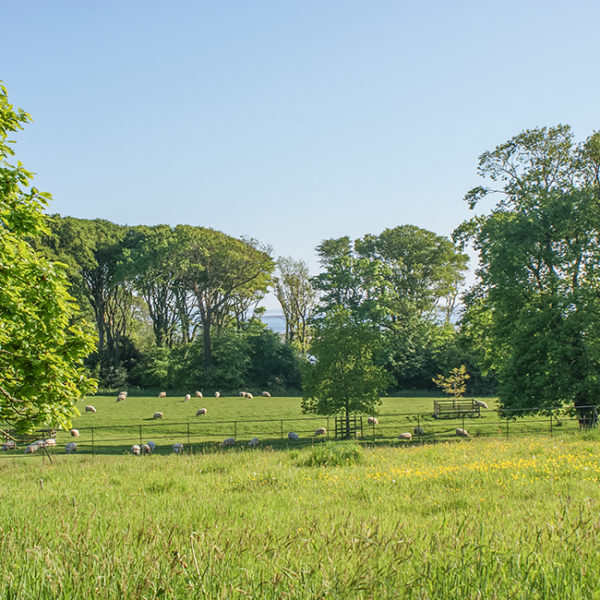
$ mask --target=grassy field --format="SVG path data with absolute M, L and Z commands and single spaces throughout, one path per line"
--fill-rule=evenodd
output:
M 123 402 L 115 403 L 115 396 L 97 396 L 78 403 L 81 415 L 73 421 L 80 434 L 77 440 L 79 454 L 125 454 L 132 445 L 155 441 L 158 454 L 169 454 L 174 443 L 184 443 L 186 452 L 197 453 L 214 449 L 224 438 L 233 437 L 242 445 L 257 435 L 263 445 L 285 448 L 295 445 L 287 441 L 287 433 L 292 430 L 300 435 L 300 444 L 310 444 L 316 441 L 314 433 L 317 428 L 326 427 L 329 438 L 334 435 L 334 420 L 326 417 L 302 415 L 299 397 L 255 398 L 251 400 L 239 397 L 213 398 L 193 398 L 186 402 L 182 396 L 163 398 L 143 396 L 129 397 Z M 433 398 L 384 398 L 379 411 L 377 426 L 370 426 L 363 420 L 363 441 L 368 443 L 403 444 L 397 437 L 400 432 L 413 432 L 416 426 L 421 426 L 426 433 L 422 436 L 414 436 L 412 443 L 454 440 L 456 427 L 466 428 L 472 437 L 489 436 L 503 438 L 536 433 L 573 432 L 578 430 L 577 420 L 572 416 L 554 416 L 551 423 L 547 415 L 507 421 L 498 417 L 495 400 L 486 398 L 490 410 L 482 410 L 481 418 L 439 420 L 433 419 Z M 59 432 L 57 438 L 58 446 L 52 453 L 64 452 L 64 444 L 73 440 L 67 432 Z M 84 413 L 85 404 L 92 404 L 98 409 L 96 413 Z M 0 454 L 0 459 L 23 453 L 22 447 L 14 452 Z M 207 408 L 208 415 L 196 417 L 197 409 Z M 159 410 L 165 417 L 153 421 L 152 416 Z
M 595 433 L 515 438 L 510 441 L 483 439 L 409 447 L 362 447 L 355 444 L 324 444 L 287 452 L 232 449 L 211 454 L 175 456 L 56 456 L 52 464 L 38 460 L 3 461 L 0 518 L 0 597 L 8 599 L 169 598 L 344 599 L 459 598 L 563 599 L 599 597 L 600 553 L 600 441 Z

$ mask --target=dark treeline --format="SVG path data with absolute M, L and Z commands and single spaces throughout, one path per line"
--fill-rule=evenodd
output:
M 456 304 L 468 259 L 446 238 L 413 226 L 402 226 L 353 241 L 346 237 L 324 241 L 317 249 L 324 271 L 311 280 L 306 264 L 292 258 L 273 259 L 269 248 L 252 239 L 238 239 L 211 229 L 187 225 L 121 226 L 105 220 L 86 220 L 54 215 L 49 220 L 50 232 L 36 242 L 52 259 L 67 264 L 72 293 L 81 307 L 81 317 L 95 324 L 98 338 L 96 351 L 88 357 L 88 367 L 104 389 L 132 386 L 143 388 L 234 392 L 240 388 L 265 389 L 280 393 L 299 391 L 302 384 L 302 365 L 309 354 L 312 323 L 333 306 L 345 306 L 359 318 L 378 323 L 385 347 L 378 360 L 393 376 L 396 389 L 433 389 L 432 377 L 464 363 L 473 375 L 474 390 L 491 392 L 494 383 L 478 377 L 477 358 L 469 349 L 456 326 Z M 286 324 L 285 335 L 279 336 L 262 323 L 260 302 L 271 289 L 281 304 Z

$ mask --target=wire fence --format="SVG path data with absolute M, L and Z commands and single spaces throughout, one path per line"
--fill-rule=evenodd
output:
M 174 444 L 182 444 L 185 453 L 213 452 L 230 445 L 239 448 L 247 447 L 253 438 L 258 438 L 258 448 L 283 449 L 335 439 L 334 417 L 309 416 L 282 419 L 209 420 L 168 423 L 158 422 L 124 425 L 83 427 L 78 429 L 79 435 L 73 438 L 68 432 L 58 432 L 54 439 L 56 445 L 44 445 L 42 436 L 37 450 L 24 454 L 33 443 L 17 441 L 15 447 L 0 453 L 1 458 L 41 455 L 50 459 L 55 454 L 64 454 L 67 444 L 76 443 L 75 454 L 100 455 L 130 454 L 133 444 L 141 446 L 151 441 L 155 444 L 154 453 L 167 454 L 172 453 Z M 429 412 L 400 412 L 380 414 L 370 424 L 368 415 L 360 416 L 361 426 L 355 436 L 359 441 L 376 444 L 400 444 L 409 445 L 440 442 L 475 437 L 492 437 L 508 439 L 515 436 L 536 434 L 553 435 L 559 433 L 576 432 L 598 426 L 597 408 L 590 406 L 541 412 L 537 409 L 503 410 L 482 410 L 480 414 L 467 412 L 444 419 Z M 223 444 L 229 437 L 236 441 L 231 444 Z M 457 428 L 463 430 L 467 435 L 457 432 Z

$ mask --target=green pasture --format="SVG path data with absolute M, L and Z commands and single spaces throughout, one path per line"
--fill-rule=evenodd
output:
M 504 599 L 599 599 L 600 553 L 600 442 L 595 432 L 577 435 L 517 437 L 513 440 L 481 439 L 406 447 L 370 447 L 351 444 L 323 444 L 287 452 L 234 448 L 217 453 L 176 456 L 58 456 L 52 461 L 1 461 L 0 544 L 0 597 L 8 599 L 231 599 Z
M 247 399 L 242 397 L 194 398 L 186 402 L 183 395 L 164 398 L 131 395 L 124 402 L 116 402 L 116 396 L 96 396 L 77 403 L 81 413 L 72 423 L 81 435 L 73 439 L 67 431 L 59 431 L 57 437 L 57 448 L 49 450 L 53 454 L 64 452 L 64 445 L 71 441 L 77 441 L 79 454 L 123 454 L 129 452 L 131 445 L 155 441 L 158 454 L 169 454 L 174 443 L 184 443 L 186 453 L 193 453 L 214 450 L 224 438 L 234 437 L 238 445 L 245 445 L 254 437 L 258 437 L 262 446 L 284 448 L 324 441 L 314 435 L 316 429 L 324 426 L 327 430 L 326 438 L 334 438 L 334 419 L 330 417 L 302 414 L 300 397 L 280 397 Z M 466 417 L 459 419 L 433 419 L 433 398 L 385 397 L 378 412 L 379 425 L 367 425 L 367 415 L 363 416 L 362 436 L 357 439 L 366 443 L 407 445 L 405 441 L 398 440 L 398 434 L 405 432 L 413 433 L 411 444 L 456 440 L 456 427 L 466 428 L 471 437 L 487 437 L 510 438 L 521 435 L 569 432 L 577 432 L 579 428 L 575 416 L 564 413 L 547 416 L 531 416 L 515 419 L 500 418 L 496 410 L 496 400 L 485 398 L 490 410 L 482 409 L 480 418 Z M 14 451 L 0 454 L 0 458 L 23 455 L 23 446 Z M 286 438 L 289 431 L 299 433 L 300 442 L 291 442 Z M 96 408 L 97 413 L 86 413 L 83 408 L 90 403 Z M 195 417 L 198 408 L 207 408 L 207 415 Z M 422 427 L 424 435 L 414 435 L 414 427 Z M 163 419 L 152 418 L 155 412 L 163 412 Z

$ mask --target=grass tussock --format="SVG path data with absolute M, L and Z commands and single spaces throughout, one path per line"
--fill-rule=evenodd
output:
M 298 466 L 307 467 L 340 467 L 360 464 L 363 459 L 363 450 L 356 442 L 346 442 L 344 443 L 332 443 L 320 444 L 304 451 L 294 452 L 292 458 Z

